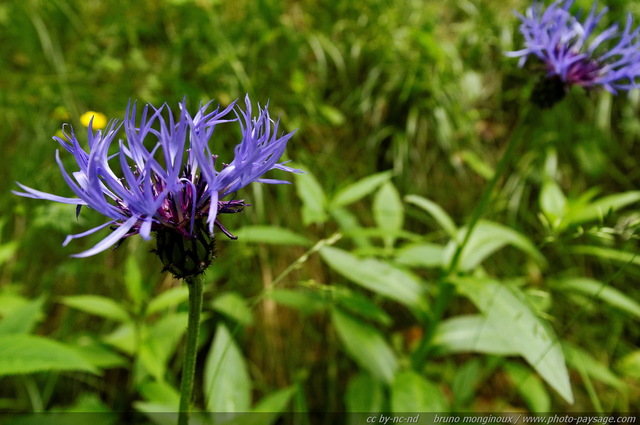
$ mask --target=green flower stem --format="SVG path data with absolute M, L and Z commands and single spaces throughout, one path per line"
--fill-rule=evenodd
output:
M 463 241 L 457 247 L 448 269 L 447 276 L 454 274 L 457 270 L 461 257 L 462 252 L 467 244 L 479 220 L 482 216 L 486 208 L 490 203 L 495 188 L 498 181 L 503 175 L 517 146 L 522 139 L 522 135 L 531 107 L 527 105 L 523 109 L 520 115 L 514 131 L 501 158 L 498 163 L 491 179 L 488 183 L 484 191 L 477 207 L 476 207 L 470 220 Z
M 531 106 L 527 104 L 521 111 L 513 132 L 502 156 L 497 165 L 493 175 L 484 190 L 478 205 L 474 210 L 470 220 L 463 240 L 457 247 L 446 271 L 439 283 L 439 291 L 435 303 L 433 313 L 429 319 L 424 335 L 419 345 L 414 352 L 412 357 L 414 369 L 419 369 L 428 355 L 431 345 L 431 340 L 455 292 L 449 278 L 457 272 L 462 253 L 469 240 L 478 222 L 483 215 L 488 205 L 490 205 L 493 193 L 498 182 L 503 175 L 516 149 L 523 137 L 523 133 L 526 128 L 525 124 L 530 116 Z
M 190 406 L 194 384 L 195 369 L 198 339 L 200 324 L 200 317 L 202 308 L 204 283 L 202 274 L 194 277 L 184 278 L 189 290 L 189 311 L 185 353 L 183 364 L 181 385 L 180 390 L 181 396 L 180 400 L 178 425 L 188 425 L 189 420 Z

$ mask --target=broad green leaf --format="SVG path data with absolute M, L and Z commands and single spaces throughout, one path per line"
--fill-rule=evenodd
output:
M 398 264 L 414 267 L 437 268 L 443 266 L 444 247 L 441 245 L 429 243 L 417 243 L 413 244 L 407 245 L 395 250 L 395 259 Z
M 640 191 L 629 191 L 603 197 L 590 203 L 585 206 L 581 207 L 570 208 L 568 220 L 569 221 L 576 224 L 594 220 L 604 217 L 611 211 L 616 211 L 636 202 L 640 201 Z
M 345 403 L 348 412 L 356 413 L 359 412 L 370 412 L 374 413 L 383 411 L 385 398 L 384 387 L 382 383 L 367 373 L 361 372 L 350 380 L 347 386 L 345 397 Z
M 138 263 L 135 255 L 128 255 L 125 264 L 125 269 L 124 282 L 130 298 L 135 306 L 137 313 L 145 298 L 145 294 L 144 290 L 142 272 Z
M 288 229 L 272 226 L 265 226 L 258 225 L 254 226 L 244 226 L 235 232 L 235 234 L 241 242 L 256 243 L 262 243 L 280 245 L 309 246 L 311 242 L 307 238 Z
M 251 325 L 253 322 L 253 314 L 248 306 L 246 301 L 242 296 L 235 292 L 226 292 L 216 297 L 211 303 L 211 306 L 217 311 L 245 326 Z
M 127 359 L 113 351 L 112 349 L 96 341 L 89 340 L 88 341 L 84 340 L 75 344 L 74 348 L 80 356 L 81 356 L 91 364 L 96 367 L 102 369 L 121 367 L 127 367 L 129 364 Z
M 13 291 L 9 291 L 0 293 L 0 317 L 6 317 L 16 310 L 22 307 L 32 301 L 20 295 L 13 293 Z
M 401 303 L 411 308 L 426 309 L 425 291 L 417 277 L 403 270 L 381 260 L 371 258 L 361 259 L 343 250 L 332 247 L 324 246 L 320 251 L 322 257 L 327 264 L 333 269 L 348 279 L 372 291 Z
M 27 334 L 32 332 L 36 325 L 43 318 L 42 309 L 44 302 L 44 297 L 29 301 L 12 311 L 7 316 L 0 319 L 0 335 L 13 334 Z
M 348 205 L 359 200 L 373 192 L 380 186 L 389 180 L 393 176 L 391 171 L 380 172 L 366 177 L 338 191 L 330 202 L 331 208 L 336 208 Z
M 461 315 L 452 318 L 443 320 L 438 327 L 435 335 L 433 339 L 433 344 L 439 347 L 445 353 L 474 352 L 499 355 L 517 355 L 518 351 L 507 341 L 502 337 L 500 326 L 492 321 L 489 321 L 486 316 L 480 315 Z
M 482 366 L 480 360 L 477 358 L 472 358 L 459 367 L 457 367 L 451 387 L 453 404 L 452 411 L 460 410 L 460 406 L 464 406 L 472 401 L 478 389 L 482 388 L 483 379 Z
M 150 374 L 159 381 L 164 380 L 168 362 L 174 353 L 181 338 L 186 331 L 188 317 L 188 313 L 174 313 L 163 317 L 148 327 L 146 336 L 143 340 L 141 345 L 139 354 L 141 362 Z
M 332 309 L 332 321 L 335 327 L 337 333 L 347 352 L 352 358 L 358 364 L 376 378 L 384 382 L 388 383 L 392 382 L 398 365 L 396 356 L 383 337 L 376 329 L 365 323 L 337 309 Z
M 348 233 L 350 238 L 358 248 L 370 248 L 372 245 L 368 237 L 363 232 L 363 228 L 360 224 L 356 215 L 344 208 L 333 208 L 329 211 L 343 233 Z
M 562 350 L 555 334 L 549 325 L 535 314 L 529 306 L 519 288 L 487 278 L 469 278 L 456 279 L 455 284 L 459 292 L 471 300 L 483 313 L 492 328 L 500 328 L 503 344 L 521 355 L 540 375 L 555 390 L 568 402 L 573 402 L 573 396 Z
M 335 300 L 343 309 L 367 319 L 370 319 L 384 325 L 391 325 L 392 319 L 390 316 L 367 297 L 359 293 L 350 290 L 346 288 L 336 288 L 336 291 L 334 292 Z
M 566 212 L 567 200 L 559 185 L 554 180 L 548 179 L 542 186 L 539 198 L 540 206 L 542 212 L 547 218 L 554 228 L 559 226 Z
M 252 410 L 254 412 L 266 412 L 277 413 L 284 412 L 287 408 L 291 399 L 298 389 L 298 386 L 293 386 L 270 393 L 260 400 Z M 267 422 L 259 422 L 262 423 L 271 423 L 271 421 Z
M 130 322 L 131 320 L 128 312 L 119 304 L 110 298 L 96 295 L 77 295 L 61 297 L 61 303 L 84 312 L 105 318 L 115 320 L 121 322 Z
M 177 406 L 172 404 L 151 402 L 136 401 L 132 404 L 136 410 L 143 413 L 156 425 L 175 425 L 178 421 Z M 192 419 L 191 421 L 191 425 L 196 425 Z
M 288 406 L 290 400 L 298 388 L 295 386 L 271 393 L 258 402 L 252 412 L 235 415 L 227 413 L 213 413 L 208 416 L 210 420 L 208 423 L 222 424 L 227 425 L 270 425 L 275 423 Z
M 397 373 L 394 381 L 390 389 L 391 411 L 396 413 L 415 412 L 444 412 L 448 410 L 448 404 L 440 389 L 433 383 L 427 380 L 416 372 L 408 370 Z
M 81 371 L 97 374 L 98 370 L 88 362 L 72 347 L 57 341 L 35 335 L 15 334 L 0 335 L 0 376 L 25 374 L 37 372 L 54 371 Z
M 636 350 L 629 353 L 620 359 L 615 365 L 615 369 L 623 376 L 632 379 L 636 380 L 640 380 L 640 350 Z
M 640 253 L 634 252 L 623 251 L 615 249 L 596 246 L 580 245 L 569 248 L 572 253 L 595 256 L 602 259 L 610 260 L 621 263 L 628 263 L 640 266 Z
M 16 251 L 19 246 L 18 241 L 10 241 L 0 245 L 0 265 L 4 264 L 4 263 L 14 255 Z
M 164 381 L 146 381 L 139 386 L 138 389 L 143 398 L 148 402 L 175 406 L 176 410 L 179 406 L 180 394 L 174 387 Z
M 136 350 L 136 337 L 133 323 L 124 323 L 117 328 L 112 332 L 106 335 L 102 339 L 102 341 L 116 348 L 122 352 L 130 355 L 134 355 Z
M 577 346 L 564 342 L 562 346 L 567 360 L 567 364 L 578 370 L 582 370 L 592 378 L 616 388 L 622 390 L 627 387 L 626 383 L 612 372 L 606 365 L 598 361 L 587 352 Z
M 474 269 L 495 252 L 508 245 L 511 245 L 525 252 L 540 264 L 545 266 L 546 262 L 544 257 L 535 246 L 527 237 L 516 231 L 503 225 L 488 221 L 482 220 L 477 223 L 462 252 L 460 261 L 458 267 L 465 272 Z M 457 244 L 453 240 L 446 246 L 444 255 L 445 264 L 449 264 L 452 260 Z M 466 227 L 461 232 L 460 239 L 463 240 L 466 233 Z
M 640 303 L 639 303 L 622 292 L 602 282 L 593 279 L 581 277 L 569 278 L 551 282 L 551 285 L 558 290 L 579 293 L 592 298 L 605 302 L 611 306 L 617 308 L 633 315 L 640 320 Z
M 382 186 L 377 192 L 373 200 L 373 216 L 378 228 L 384 232 L 384 240 L 386 248 L 391 248 L 393 245 L 397 236 L 402 229 L 404 220 L 404 208 L 400 197 L 396 189 L 392 183 L 387 181 Z
M 326 308 L 328 304 L 325 299 L 321 297 L 318 293 L 312 292 L 295 291 L 288 289 L 273 289 L 267 293 L 267 297 L 285 306 L 296 309 L 306 314 L 312 314 Z
M 204 374 L 204 386 L 207 410 L 215 412 L 246 412 L 250 410 L 251 390 L 251 383 L 244 357 L 227 329 L 223 324 L 219 324 L 216 331 L 212 347 L 206 359 Z
M 413 204 L 424 210 L 432 216 L 443 230 L 446 232 L 449 237 L 455 240 L 457 238 L 458 230 L 453 220 L 446 212 L 443 208 L 434 202 L 426 198 L 416 195 L 407 195 L 405 198 L 406 202 Z
M 537 375 L 536 375 L 529 369 L 519 364 L 511 362 L 507 362 L 504 367 L 506 371 L 513 381 L 518 392 L 532 412 L 547 412 L 551 411 L 551 398 L 547 390 Z
M 147 315 L 151 315 L 155 313 L 158 313 L 170 307 L 172 307 L 185 302 L 188 300 L 189 293 L 187 285 L 182 285 L 167 290 L 161 293 L 150 301 L 147 307 L 146 312 Z
M 307 172 L 306 174 L 294 174 L 296 191 L 299 197 L 302 201 L 302 214 L 303 224 L 306 226 L 312 223 L 324 223 L 328 217 L 326 210 L 327 199 L 322 187 L 312 173 Z

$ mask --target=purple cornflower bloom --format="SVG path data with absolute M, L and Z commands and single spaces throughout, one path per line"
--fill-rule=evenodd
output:
M 110 218 L 107 223 L 82 233 L 68 236 L 63 244 L 110 226 L 113 232 L 89 250 L 72 256 L 85 257 L 99 253 L 133 235 L 139 234 L 145 239 L 150 239 L 152 231 L 158 232 L 158 245 L 161 233 L 173 235 L 168 243 L 175 245 L 176 238 L 191 241 L 199 240 L 206 245 L 204 249 L 212 251 L 214 225 L 229 237 L 234 238 L 219 220 L 219 214 L 240 212 L 246 205 L 243 200 L 224 198 L 253 182 L 280 184 L 289 182 L 262 178 L 263 174 L 272 169 L 294 172 L 301 172 L 278 162 L 294 132 L 278 135 L 279 122 L 271 120 L 267 108 L 260 108 L 256 118 L 252 117 L 251 103 L 247 95 L 244 110 L 235 106 L 236 101 L 224 109 L 207 112 L 210 102 L 203 106 L 192 116 L 187 110 L 185 100 L 179 104 L 179 115 L 176 121 L 168 104 L 157 108 L 149 104 L 144 106 L 140 120 L 136 122 L 137 108 L 135 103 L 129 103 L 123 123 L 112 119 L 104 130 L 93 131 L 92 126 L 88 128 L 89 152 L 83 150 L 71 127 L 63 126 L 64 139 L 54 137 L 75 159 L 79 169 L 70 174 L 66 170 L 56 150 L 56 158 L 63 177 L 77 197 L 64 197 L 39 191 L 17 183 L 25 192 L 13 192 L 21 196 L 77 205 L 77 215 L 82 206 L 87 206 Z M 220 163 L 210 149 L 210 143 L 217 125 L 239 125 L 242 141 L 235 147 L 234 158 L 228 163 Z M 125 140 L 115 138 L 123 127 Z M 110 155 L 109 150 L 115 141 L 117 152 Z M 112 163 L 117 163 L 120 176 L 113 170 Z M 166 267 L 172 271 L 163 258 Z
M 640 28 L 632 29 L 632 16 L 628 14 L 624 30 L 620 31 L 617 23 L 599 33 L 595 32 L 596 27 L 607 11 L 606 7 L 596 14 L 597 2 L 595 2 L 586 18 L 582 22 L 580 14 L 574 16 L 569 11 L 575 0 L 556 0 L 545 9 L 541 2 L 535 1 L 527 10 L 525 15 L 517 14 L 521 21 L 520 31 L 525 38 L 525 49 L 505 53 L 511 57 L 520 57 L 519 66 L 523 65 L 532 54 L 545 64 L 548 78 L 560 80 L 564 88 L 574 85 L 590 88 L 601 86 L 615 95 L 619 89 L 625 91 L 640 87 Z

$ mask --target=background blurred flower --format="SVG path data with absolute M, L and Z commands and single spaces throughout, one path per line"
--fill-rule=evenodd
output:
M 129 104 L 123 123 L 112 120 L 103 131 L 94 131 L 95 119 L 88 129 L 89 152 L 82 149 L 71 127 L 63 127 L 64 138 L 55 138 L 75 159 L 79 169 L 71 174 L 67 172 L 56 150 L 56 158 L 64 179 L 78 197 L 72 198 L 45 193 L 17 183 L 25 192 L 13 192 L 21 196 L 78 205 L 78 213 L 83 204 L 110 218 L 107 223 L 79 234 L 67 236 L 64 245 L 76 237 L 82 237 L 109 226 L 114 231 L 92 248 L 74 256 L 84 257 L 96 254 L 132 235 L 137 234 L 149 240 L 151 231 L 158 231 L 158 250 L 171 249 L 170 253 L 158 252 L 166 268 L 179 277 L 184 277 L 183 270 L 172 268 L 178 255 L 187 256 L 189 262 L 196 263 L 188 270 L 200 272 L 209 265 L 212 255 L 214 225 L 233 238 L 219 220 L 218 214 L 240 212 L 246 204 L 241 200 L 222 200 L 252 182 L 279 184 L 289 182 L 262 178 L 263 174 L 272 169 L 294 172 L 299 171 L 278 163 L 293 132 L 277 136 L 279 125 L 270 118 L 267 108 L 260 108 L 256 118 L 252 117 L 251 103 L 247 95 L 244 110 L 235 107 L 235 102 L 223 110 L 217 109 L 207 113 L 209 104 L 203 105 L 194 116 L 188 112 L 184 101 L 180 103 L 179 116 L 176 121 L 168 104 L 157 108 L 148 104 L 143 109 L 139 123 L 136 122 L 136 104 Z M 234 158 L 228 163 L 217 163 L 217 156 L 211 153 L 209 143 L 218 124 L 232 124 L 240 126 L 241 139 L 235 150 Z M 108 153 L 122 126 L 127 139 L 116 141 L 118 149 L 114 155 Z M 119 165 L 120 176 L 112 167 L 111 161 Z M 209 260 L 201 264 L 201 259 Z
M 102 113 L 93 111 L 88 111 L 80 116 L 80 121 L 83 126 L 88 127 L 92 124 L 92 128 L 97 129 L 104 129 L 107 124 L 107 120 L 106 116 Z
M 541 2 L 534 2 L 527 10 L 525 15 L 517 14 L 521 21 L 520 31 L 525 38 L 525 49 L 505 53 L 511 57 L 520 57 L 519 65 L 523 66 L 531 54 L 545 63 L 547 73 L 546 77 L 552 81 L 545 83 L 548 90 L 553 87 L 560 88 L 563 94 L 565 87 L 576 85 L 588 88 L 600 86 L 615 94 L 619 90 L 629 90 L 640 86 L 640 28 L 632 29 L 632 16 L 628 15 L 624 30 L 620 31 L 617 23 L 598 33 L 594 31 L 607 11 L 606 7 L 596 14 L 597 2 L 595 2 L 586 18 L 581 22 L 579 13 L 575 17 L 569 11 L 575 0 L 559 0 L 554 2 L 545 9 Z

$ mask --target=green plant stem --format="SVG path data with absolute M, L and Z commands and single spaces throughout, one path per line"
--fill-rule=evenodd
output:
M 527 104 L 521 111 L 506 148 L 494 171 L 493 175 L 485 188 L 469 222 L 462 242 L 457 246 L 447 270 L 440 280 L 438 295 L 435 301 L 434 309 L 420 344 L 413 353 L 412 362 L 414 369 L 418 370 L 423 363 L 429 352 L 431 345 L 431 340 L 455 292 L 450 277 L 457 272 L 458 266 L 461 260 L 463 251 L 469 241 L 474 229 L 490 203 L 493 193 L 498 182 L 503 175 L 517 147 L 522 139 L 526 121 L 530 115 L 531 106 Z
M 184 359 L 182 373 L 182 377 L 180 389 L 181 396 L 180 400 L 178 425 L 188 425 L 189 420 L 190 406 L 194 384 L 195 369 L 198 339 L 200 324 L 200 318 L 202 307 L 204 282 L 201 274 L 197 276 L 184 279 L 189 289 L 189 307 L 188 324 Z

